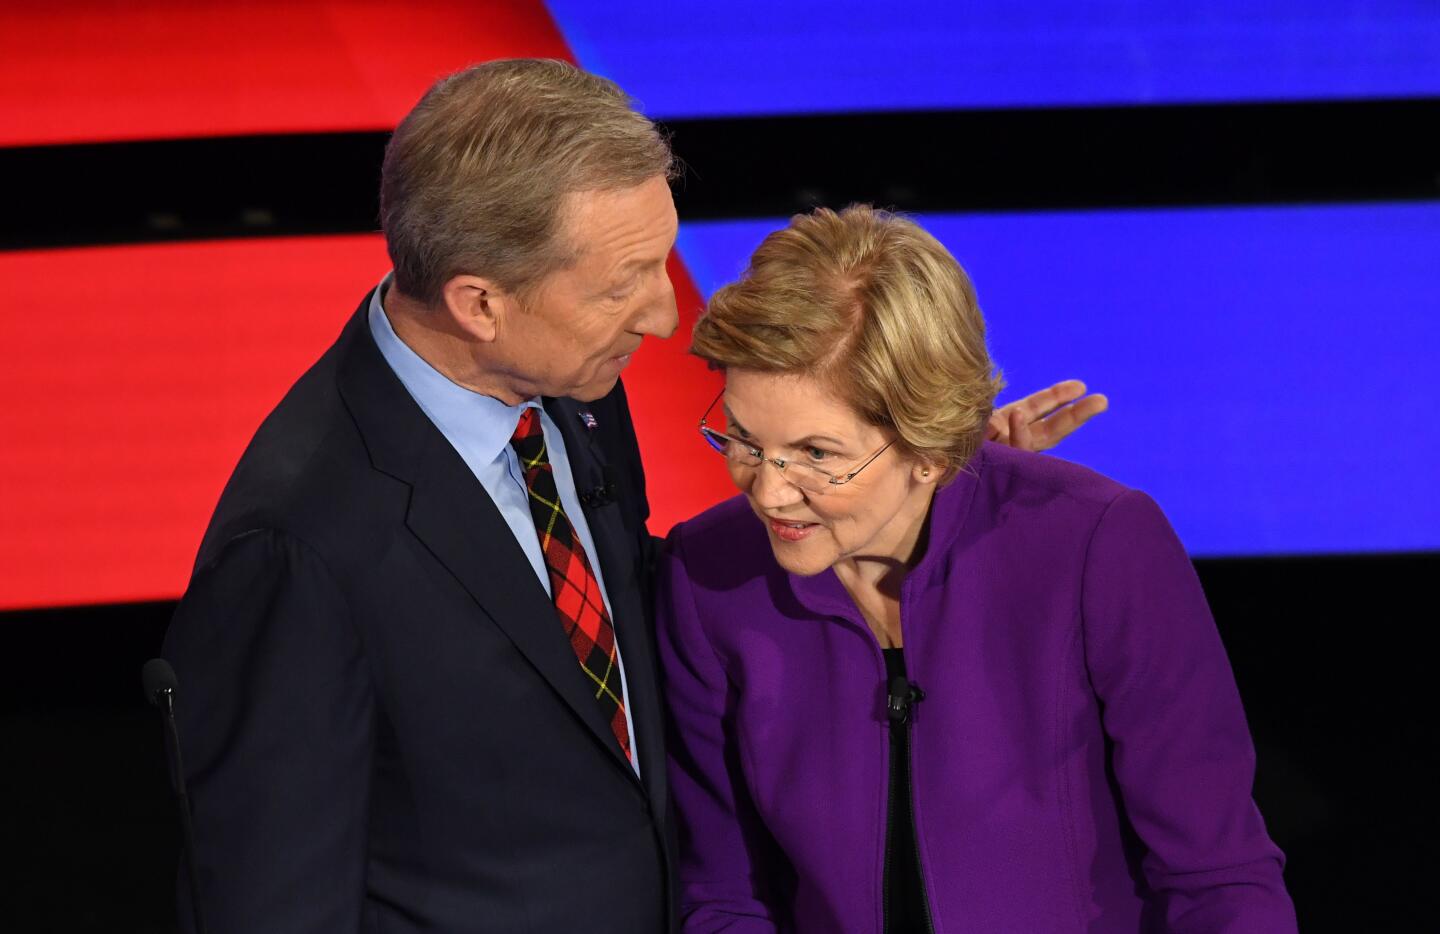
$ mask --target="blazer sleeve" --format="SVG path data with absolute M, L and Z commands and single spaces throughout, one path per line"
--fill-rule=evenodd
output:
M 659 657 L 671 715 L 668 760 L 679 842 L 680 910 L 684 932 L 733 932 L 737 934 L 773 934 L 777 927 L 764 895 L 768 865 L 774 857 L 774 844 L 750 801 L 740 765 L 731 715 L 731 693 L 728 678 L 702 625 L 678 530 L 670 539 L 659 563 L 657 612 Z
M 1082 605 L 1086 661 L 1103 710 L 1103 726 L 1112 742 L 1112 762 L 1126 813 L 1145 846 L 1142 867 L 1165 931 L 1213 934 L 1282 934 L 1296 930 L 1295 912 L 1282 880 L 1283 855 L 1269 838 L 1252 797 L 1255 757 L 1241 702 L 1227 658 L 1190 559 L 1157 505 L 1142 493 L 1128 490 L 1111 503 L 1094 531 L 1085 563 Z
M 265 931 L 274 934 L 359 931 L 364 897 L 367 810 L 372 762 L 372 690 L 359 639 L 339 586 L 320 557 L 308 546 L 280 531 L 256 530 L 229 540 L 215 560 L 198 569 L 167 633 L 165 648 L 179 679 L 176 708 L 192 805 L 201 902 L 208 929 L 215 933 Z M 190 931 L 189 891 L 181 874 L 179 919 Z

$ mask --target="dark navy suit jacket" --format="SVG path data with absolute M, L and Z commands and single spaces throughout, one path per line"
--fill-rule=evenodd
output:
M 588 430 L 573 400 L 544 401 L 564 435 L 578 490 L 615 483 L 612 501 L 586 507 L 625 662 L 642 779 L 626 763 L 598 709 L 547 596 L 508 527 L 472 473 L 384 362 L 366 326 L 367 297 L 334 346 L 303 376 L 257 432 L 222 495 L 164 646 L 180 680 L 179 723 L 193 807 L 202 903 L 211 932 L 606 932 L 644 934 L 671 929 L 662 718 L 648 610 L 650 544 L 643 472 L 622 386 L 589 406 L 597 426 Z M 180 917 L 190 919 L 183 885 Z

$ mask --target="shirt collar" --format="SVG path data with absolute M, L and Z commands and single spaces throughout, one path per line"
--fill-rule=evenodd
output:
M 538 399 L 533 398 L 513 406 L 459 385 L 443 375 L 408 346 L 395 332 L 383 307 L 383 298 L 390 288 L 393 274 L 388 274 L 373 293 L 368 312 L 368 323 L 381 354 L 425 413 L 457 448 L 468 449 L 483 462 L 492 461 L 501 454 L 510 442 L 524 408 L 539 405 Z

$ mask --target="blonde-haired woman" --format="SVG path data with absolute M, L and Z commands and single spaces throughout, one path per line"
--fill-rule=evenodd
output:
M 701 420 L 702 441 L 722 456 L 741 494 L 676 528 L 660 577 L 661 654 L 673 718 L 671 774 L 681 836 L 682 911 L 686 931 L 909 932 L 1288 932 L 1296 926 L 1275 848 L 1252 801 L 1253 751 L 1232 674 L 1190 562 L 1159 509 L 1148 497 L 1073 464 L 983 441 L 998 385 L 970 281 L 945 248 L 912 222 L 868 207 L 798 216 L 758 247 L 742 280 L 717 292 L 695 332 L 693 352 L 726 372 L 725 391 Z

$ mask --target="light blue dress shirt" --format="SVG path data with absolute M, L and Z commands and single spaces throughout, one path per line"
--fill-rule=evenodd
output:
M 607 610 L 616 626 L 595 545 L 577 495 L 563 437 L 537 398 L 513 406 L 457 385 L 426 362 L 396 335 L 383 308 L 382 299 L 391 284 L 389 275 L 375 291 L 368 311 L 368 325 L 381 353 L 416 402 L 463 459 L 500 512 L 547 594 L 553 594 L 530 510 L 527 490 L 517 456 L 509 444 L 524 408 L 535 407 L 538 411 L 555 480 L 563 507 L 589 557 Z M 638 772 L 638 753 L 624 670 L 617 641 L 616 652 L 630 742 L 632 767 Z

